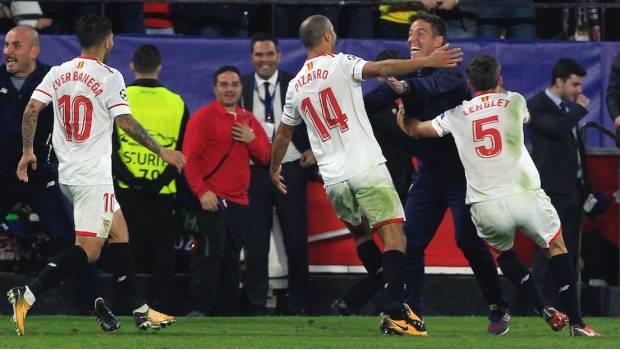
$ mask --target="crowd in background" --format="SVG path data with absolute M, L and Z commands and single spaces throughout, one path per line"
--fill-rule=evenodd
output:
M 95 1 L 74 3 L 23 1 L 0 2 L 0 32 L 5 32 L 16 24 L 24 24 L 35 28 L 44 34 L 73 34 L 76 19 L 85 14 L 104 14 L 114 21 L 115 33 L 140 34 L 198 35 L 216 37 L 249 37 L 258 32 L 268 32 L 280 37 L 296 37 L 299 24 L 309 15 L 318 13 L 326 16 L 334 23 L 340 36 L 344 38 L 402 38 L 403 29 L 409 26 L 409 17 L 419 11 L 425 11 L 437 14 L 445 21 L 451 38 L 492 38 L 586 40 L 619 40 L 620 29 L 613 25 L 602 25 L 603 9 L 595 7 L 536 7 L 536 3 L 553 3 L 559 1 L 529 0 L 422 0 L 418 1 L 402 1 L 403 4 L 348 5 L 334 6 L 298 5 L 246 5 L 146 2 L 101 4 Z M 620 8 L 610 7 L 604 11 L 605 23 L 615 23 L 620 17 Z M 620 3 L 618 0 L 574 0 L 561 3 L 582 3 L 591 5 L 597 3 Z

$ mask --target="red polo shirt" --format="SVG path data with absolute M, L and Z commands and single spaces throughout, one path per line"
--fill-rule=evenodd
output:
M 217 100 L 202 107 L 190 117 L 184 137 L 183 152 L 187 159 L 184 171 L 192 192 L 199 198 L 208 191 L 212 191 L 217 195 L 239 204 L 248 205 L 248 198 L 247 193 L 250 181 L 250 157 L 255 163 L 267 165 L 270 160 L 271 145 L 261 125 L 249 111 L 236 107 L 236 113 L 228 112 Z M 254 140 L 248 144 L 233 141 L 232 134 L 232 128 L 236 121 L 250 126 L 256 136 Z M 218 164 L 228 151 L 228 157 L 216 172 L 206 180 L 204 179 Z

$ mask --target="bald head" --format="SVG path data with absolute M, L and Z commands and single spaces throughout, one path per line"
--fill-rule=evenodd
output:
M 309 49 L 316 47 L 321 44 L 321 40 L 324 34 L 329 32 L 333 32 L 333 26 L 331 22 L 327 17 L 320 15 L 313 15 L 304 20 L 300 26 L 299 31 L 299 35 L 300 39 L 305 47 Z
M 7 72 L 18 77 L 24 77 L 30 75 L 36 67 L 36 60 L 40 51 L 39 44 L 39 37 L 37 31 L 30 27 L 24 26 L 16 26 L 6 33 L 3 51 L 3 58 Z

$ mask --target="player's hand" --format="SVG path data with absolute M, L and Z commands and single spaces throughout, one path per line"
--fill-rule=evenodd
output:
M 461 48 L 454 48 L 450 49 L 448 43 L 434 50 L 428 57 L 428 67 L 449 68 L 457 66 L 461 62 L 463 61 L 463 54 Z
M 407 93 L 407 86 L 404 81 L 399 80 L 394 77 L 390 76 L 391 77 L 386 77 L 384 80 L 387 85 L 396 93 L 400 95 L 405 93 L 406 91 Z
M 443 0 L 439 5 L 439 9 L 444 10 L 449 10 L 453 9 L 456 5 L 457 4 L 457 0 Z
M 255 139 L 255 135 L 253 131 L 247 124 L 235 123 L 236 124 L 232 127 L 233 139 L 236 141 L 242 142 L 247 144 L 251 142 Z
M 405 127 L 405 113 L 404 106 L 405 105 L 401 104 L 398 106 L 397 117 L 397 123 L 400 128 L 405 132 L 406 132 Z
M 217 196 L 211 191 L 207 191 L 206 193 L 202 195 L 200 199 L 201 207 L 205 210 L 213 212 L 218 211 L 219 207 L 218 208 L 218 203 Z
M 273 183 L 276 187 L 281 193 L 285 194 L 287 193 L 287 189 L 284 183 L 283 182 L 284 178 L 280 175 L 282 167 L 280 166 L 279 165 L 277 169 L 271 168 L 270 169 L 270 173 L 272 180 Z
M 300 165 L 305 168 L 313 165 L 317 163 L 317 161 L 311 149 L 308 149 L 302 153 L 300 160 Z
M 424 7 L 427 11 L 432 9 L 436 7 L 437 5 L 437 0 L 420 0 L 420 1 Z
M 179 173 L 181 173 L 182 169 L 186 162 L 186 158 L 180 151 L 172 150 L 162 147 L 161 150 L 161 158 L 167 163 L 176 167 Z
M 28 167 L 31 166 L 33 170 L 37 170 L 37 161 L 36 157 L 32 151 L 27 151 L 23 153 L 23 154 L 18 164 L 16 172 L 18 179 L 24 182 L 28 182 Z
M 590 103 L 590 99 L 586 96 L 582 94 L 579 94 L 577 98 L 576 102 L 584 107 L 587 107 Z
M 614 124 L 616 127 L 620 127 L 620 115 L 619 115 L 617 116 L 616 116 L 614 120 Z

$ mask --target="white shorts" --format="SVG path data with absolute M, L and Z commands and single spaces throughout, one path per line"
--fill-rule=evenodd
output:
M 60 184 L 60 187 L 63 193 L 73 205 L 75 230 L 77 236 L 89 236 L 107 239 L 112 223 L 113 212 L 121 208 L 116 200 L 114 192 L 113 184 L 81 186 Z
M 390 175 L 385 164 L 380 164 L 370 169 L 364 173 L 353 177 L 343 182 L 324 186 L 328 197 L 333 205 L 340 220 L 345 221 L 353 225 L 358 225 L 362 223 L 362 216 L 366 216 L 373 230 L 385 224 L 392 222 L 400 222 L 404 221 L 404 211 Z
M 518 229 L 530 238 L 540 247 L 548 248 L 550 242 L 562 231 L 558 215 L 549 198 L 544 191 L 540 190 L 529 190 L 497 199 L 474 203 L 471 207 L 471 216 L 480 237 L 487 242 L 494 248 L 500 251 L 506 251 L 512 249 L 515 235 L 515 230 Z

